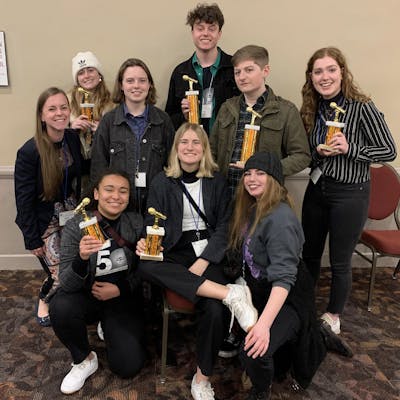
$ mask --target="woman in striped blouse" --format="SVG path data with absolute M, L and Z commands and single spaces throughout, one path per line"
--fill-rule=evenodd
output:
M 305 235 L 303 257 L 317 284 L 327 234 L 329 233 L 329 251 L 332 276 L 330 298 L 326 311 L 321 318 L 329 323 L 336 335 L 340 333 L 340 318 L 351 289 L 351 258 L 367 217 L 370 185 L 369 165 L 373 162 L 392 161 L 396 156 L 395 144 L 388 127 L 382 115 L 373 103 L 355 84 L 344 57 L 339 49 L 332 47 L 318 49 L 312 56 L 307 64 L 306 81 L 302 89 L 303 103 L 301 109 L 301 114 L 309 139 L 312 157 L 310 180 L 304 197 L 302 213 L 302 222 Z M 319 145 L 324 143 L 327 132 L 326 121 L 335 120 L 335 110 L 330 106 L 333 101 L 345 112 L 340 114 L 339 121 L 344 124 L 328 143 L 328 147 L 323 148 Z

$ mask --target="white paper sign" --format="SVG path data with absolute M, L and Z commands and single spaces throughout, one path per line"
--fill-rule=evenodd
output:
M 4 32 L 0 32 L 0 86 L 8 86 L 8 81 L 7 62 L 6 56 L 5 39 Z

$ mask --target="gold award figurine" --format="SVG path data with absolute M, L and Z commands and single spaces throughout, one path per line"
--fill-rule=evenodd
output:
M 94 118 L 94 104 L 89 102 L 89 100 L 91 93 L 80 87 L 79 86 L 78 91 L 83 94 L 82 104 L 80 102 L 80 108 L 81 114 L 86 116 L 89 122 L 93 122 Z M 81 130 L 81 143 L 83 148 L 84 158 L 89 159 L 90 157 L 90 153 L 93 136 L 91 129 Z
M 186 91 L 185 94 L 189 102 L 189 112 L 188 121 L 191 123 L 199 124 L 199 106 L 198 99 L 199 91 L 197 90 L 193 90 L 193 83 L 198 83 L 198 81 L 192 78 L 191 79 L 188 75 L 184 75 L 183 74 L 182 79 L 189 82 L 189 91 Z
M 157 211 L 152 207 L 148 208 L 148 213 L 154 216 L 154 222 L 153 226 L 146 226 L 146 247 L 145 251 L 140 254 L 140 259 L 145 260 L 163 261 L 163 254 L 161 251 L 161 245 L 162 239 L 165 235 L 165 229 L 158 226 L 159 219 L 165 220 L 168 218 L 161 213 Z
M 90 199 L 86 196 L 74 210 L 74 214 L 82 214 L 83 220 L 79 224 L 79 226 L 82 231 L 84 235 L 89 235 L 99 240 L 104 244 L 102 248 L 106 248 L 110 246 L 110 240 L 105 238 L 103 234 L 98 223 L 96 215 L 90 218 L 87 214 L 85 208 L 90 202 Z
M 263 117 L 261 115 L 252 109 L 252 107 L 246 107 L 246 111 L 251 113 L 252 115 L 250 124 L 246 124 L 245 127 L 240 161 L 237 162 L 237 164 L 243 166 L 250 157 L 254 154 L 255 150 L 256 143 L 258 131 L 260 130 L 260 126 L 254 124 L 257 117 L 259 118 Z
M 326 121 L 327 131 L 326 137 L 325 139 L 325 143 L 321 144 L 318 145 L 317 148 L 327 150 L 334 153 L 335 153 L 339 152 L 327 144 L 332 140 L 334 134 L 340 131 L 345 127 L 345 123 L 339 122 L 339 115 L 341 114 L 345 114 L 345 110 L 338 106 L 335 102 L 331 102 L 330 107 L 335 110 L 335 114 L 334 119 L 333 121 Z

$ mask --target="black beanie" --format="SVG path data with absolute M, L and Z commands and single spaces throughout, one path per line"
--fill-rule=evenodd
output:
M 256 169 L 261 170 L 265 172 L 269 175 L 273 177 L 282 187 L 284 184 L 284 179 L 281 162 L 279 158 L 275 153 L 269 152 L 258 152 L 253 155 L 249 158 L 245 164 L 244 171 L 248 171 L 250 169 Z

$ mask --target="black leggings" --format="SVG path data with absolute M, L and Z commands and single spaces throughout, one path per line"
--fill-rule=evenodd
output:
M 87 332 L 87 324 L 101 321 L 107 352 L 108 363 L 111 371 L 123 378 L 132 377 L 138 373 L 144 364 L 145 358 L 144 335 L 144 320 L 140 310 L 141 306 L 132 298 L 116 298 L 105 301 L 100 301 L 94 298 L 90 293 L 83 291 L 68 293 L 59 288 L 50 303 L 50 316 L 55 334 L 71 353 L 74 363 L 79 364 L 89 355 L 90 349 Z

